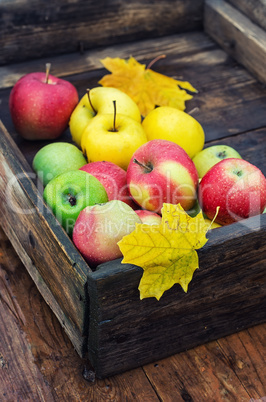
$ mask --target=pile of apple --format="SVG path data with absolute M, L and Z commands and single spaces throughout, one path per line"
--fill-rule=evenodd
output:
M 43 197 L 80 252 L 92 267 L 121 256 L 117 242 L 135 229 L 136 223 L 157 224 L 161 221 L 160 211 L 164 203 L 180 204 L 188 214 L 195 215 L 201 207 L 207 221 L 213 219 L 219 208 L 214 227 L 229 224 L 262 213 L 266 206 L 266 178 L 258 168 L 242 158 L 236 150 L 226 145 L 211 146 L 204 149 L 205 138 L 203 129 L 199 122 L 187 113 L 168 106 L 156 108 L 143 119 L 135 102 L 126 94 L 116 88 L 97 87 L 87 91 L 79 102 L 76 88 L 69 82 L 52 76 L 48 73 L 30 73 L 19 80 L 12 89 L 9 104 L 12 119 L 17 132 L 26 139 L 57 139 L 69 125 L 74 144 L 55 141 L 41 148 L 34 157 L 33 168 L 44 187 Z

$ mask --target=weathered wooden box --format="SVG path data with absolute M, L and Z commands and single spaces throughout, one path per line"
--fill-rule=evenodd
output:
M 66 78 L 74 84 L 82 97 L 88 87 L 96 86 L 105 71 L 99 60 L 105 56 L 134 57 L 144 64 L 162 53 L 167 56 L 153 68 L 169 76 L 190 81 L 200 92 L 187 104 L 187 109 L 203 126 L 208 144 L 227 144 L 236 148 L 244 158 L 255 164 L 266 174 L 266 56 L 265 7 L 261 1 L 235 0 L 228 2 L 220 0 L 132 1 L 59 1 L 39 7 L 37 1 L 11 1 L 0 3 L 2 22 L 0 29 L 0 97 L 1 101 L 0 150 L 0 223 L 44 298 L 54 312 L 80 356 L 88 357 L 98 377 L 106 377 L 187 349 L 262 322 L 266 321 L 266 214 L 209 232 L 209 241 L 199 253 L 200 269 L 196 271 L 187 294 L 177 285 L 163 295 L 160 301 L 153 299 L 139 300 L 138 285 L 143 269 L 132 265 L 123 265 L 117 260 L 101 265 L 93 272 L 78 253 L 71 241 L 42 201 L 42 195 L 31 167 L 33 156 L 44 143 L 24 142 L 15 132 L 9 115 L 8 98 L 11 88 L 19 77 L 28 72 L 42 71 L 47 60 L 52 63 L 52 74 Z M 67 131 L 60 140 L 71 141 L 70 135 Z

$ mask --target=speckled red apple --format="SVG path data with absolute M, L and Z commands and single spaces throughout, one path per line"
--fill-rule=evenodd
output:
M 142 223 L 150 225 L 154 225 L 154 224 L 158 225 L 161 223 L 162 219 L 162 217 L 158 214 L 154 212 L 146 210 L 138 209 L 135 210 L 135 211 L 140 218 L 142 222 Z
M 91 267 L 95 267 L 100 264 L 123 256 L 117 244 L 125 235 L 129 234 L 135 229 L 136 223 L 141 223 L 141 220 L 132 208 L 127 204 L 119 200 L 111 200 L 104 204 L 95 205 L 91 207 L 87 207 L 81 211 L 75 224 L 72 238 L 75 245 Z
M 130 193 L 134 200 L 138 204 L 144 209 L 160 213 L 164 203 L 180 204 L 185 210 L 189 210 L 194 204 L 196 200 L 196 193 L 198 182 L 198 174 L 194 163 L 184 150 L 180 146 L 173 142 L 165 140 L 156 139 L 150 141 L 138 148 L 131 160 L 127 170 L 127 180 Z
M 137 206 L 133 201 L 130 195 L 128 190 L 127 179 L 126 171 L 119 166 L 111 162 L 102 161 L 88 163 L 80 168 L 80 169 L 92 175 L 98 179 L 103 185 L 106 191 L 108 196 L 108 200 L 120 200 L 126 203 L 135 209 Z
M 35 72 L 27 74 L 18 80 L 11 91 L 9 99 L 9 107 L 12 120 L 16 131 L 24 138 L 28 140 L 52 140 L 58 138 L 64 131 L 67 127 L 71 114 L 78 102 L 78 94 L 76 89 L 70 82 L 42 72 Z
M 198 195 L 200 204 L 203 211 L 209 219 L 213 219 L 215 215 L 217 207 L 220 207 L 219 212 L 215 221 L 223 225 L 229 224 L 262 213 L 266 205 L 266 179 L 262 172 L 255 166 L 245 160 L 233 158 L 223 160 L 212 167 L 203 177 L 200 183 Z

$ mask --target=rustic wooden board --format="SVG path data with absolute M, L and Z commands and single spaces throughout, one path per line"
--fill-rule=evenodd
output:
M 262 402 L 263 398 L 266 394 L 265 351 L 265 342 L 266 332 L 265 325 L 260 325 L 220 339 L 182 353 L 173 356 L 167 359 L 145 366 L 144 369 L 152 385 L 156 388 L 159 395 L 163 395 L 163 400 L 171 401 L 172 400 L 178 401 L 227 402 L 239 401 Z M 251 381 L 255 377 L 257 381 Z
M 143 270 L 134 266 L 116 261 L 100 266 L 97 271 L 89 275 L 88 288 L 90 300 L 89 358 L 99 376 L 105 376 L 150 362 L 156 355 L 158 359 L 190 348 L 235 332 L 266 320 L 266 290 L 265 275 L 266 253 L 266 214 L 209 232 L 209 240 L 206 246 L 199 251 L 200 268 L 189 286 L 189 291 L 186 295 L 179 286 L 175 286 L 164 295 L 159 302 L 154 299 L 139 300 L 138 284 Z M 258 165 L 266 174 L 266 128 L 260 130 L 225 138 L 221 142 L 232 146 L 239 150 L 244 158 Z M 209 143 L 218 145 L 222 140 Z
M 266 30 L 266 4 L 264 0 L 226 0 L 242 12 L 256 24 L 258 25 L 265 30 Z
M 101 53 L 90 53 L 77 58 L 75 54 L 53 58 L 55 75 L 62 75 L 77 87 L 80 97 L 85 93 L 87 87 L 97 86 L 100 79 L 107 71 L 101 67 L 99 59 L 108 56 L 128 57 L 132 55 L 142 62 L 147 63 L 159 54 L 165 54 L 167 57 L 154 65 L 154 70 L 178 79 L 188 80 L 197 88 L 198 92 L 187 104 L 187 111 L 200 121 L 205 131 L 207 141 L 225 137 L 229 134 L 237 134 L 241 132 L 260 128 L 266 125 L 266 95 L 264 87 L 259 83 L 242 67 L 236 64 L 233 59 L 229 56 L 203 32 L 180 34 L 159 39 L 147 40 L 136 43 L 128 44 L 128 46 L 120 45 L 105 48 Z M 45 60 L 11 65 L 7 67 L 0 67 L 0 82 L 3 87 L 0 91 L 0 95 L 3 105 L 7 105 L 11 87 L 17 78 L 28 71 L 36 71 L 41 70 Z M 4 107 L 0 112 L 1 118 L 11 134 L 30 162 L 38 147 L 21 140 L 16 134 L 10 119 L 8 108 Z M 69 134 L 61 138 L 69 140 Z M 79 74 L 74 74 L 75 68 Z
M 250 226 L 244 227 L 240 224 L 234 224 L 235 227 L 227 228 L 212 232 L 206 247 L 199 252 L 200 268 L 189 287 L 187 295 L 177 286 L 168 291 L 159 302 L 153 298 L 140 301 L 137 288 L 142 273 L 141 269 L 129 265 L 123 266 L 116 262 L 103 266 L 95 273 L 90 276 L 89 285 L 89 295 L 91 299 L 91 318 L 89 334 L 89 357 L 98 376 L 106 376 L 153 361 L 155 356 L 159 359 L 235 332 L 264 321 L 266 317 L 266 286 L 265 281 L 266 245 L 266 215 L 263 215 L 258 226 L 258 218 L 252 218 L 247 222 Z
M 265 266 L 265 216 L 246 221 L 244 225 L 237 224 L 228 228 L 222 228 L 220 234 L 212 232 L 207 248 L 201 253 L 202 269 L 197 272 L 188 295 L 176 286 L 161 301 L 147 300 L 140 302 L 137 288 L 142 270 L 133 266 L 123 266 L 115 261 L 88 275 L 90 310 L 89 354 L 99 376 L 105 376 L 134 367 L 147 362 L 199 344 L 265 320 L 265 290 L 262 273 Z M 102 54 L 110 55 L 114 48 L 117 56 L 121 49 L 130 56 L 132 50 L 137 51 L 143 61 L 158 55 L 158 50 L 168 56 L 157 65 L 156 70 L 165 74 L 190 81 L 200 92 L 189 102 L 188 111 L 203 124 L 208 142 L 219 139 L 241 147 L 239 151 L 252 162 L 260 165 L 265 174 L 265 156 L 266 96 L 264 88 L 244 69 L 238 65 L 205 34 L 201 32 L 169 36 L 165 38 L 133 43 L 125 47 L 121 45 L 107 47 Z M 48 227 L 52 223 L 52 236 L 46 224 L 47 236 L 46 244 L 52 247 L 48 258 L 61 252 L 65 255 L 54 273 L 52 269 L 46 270 L 45 261 L 41 256 L 42 246 L 35 239 L 42 227 L 30 219 L 19 235 L 14 229 L 18 217 L 6 214 L 0 220 L 34 280 L 64 326 L 67 318 L 67 332 L 80 354 L 84 345 L 82 336 L 84 316 L 86 312 L 83 295 L 86 299 L 86 275 L 88 268 L 76 255 L 70 241 L 61 229 L 55 230 L 53 218 L 47 214 Z M 57 71 L 76 85 L 81 96 L 86 88 L 95 86 L 105 71 L 100 66 L 96 51 L 90 59 L 92 63 L 86 71 L 86 57 L 76 64 L 76 55 L 64 56 L 66 71 L 62 62 L 58 62 Z M 75 266 L 78 270 L 77 284 L 73 276 L 68 286 L 75 296 L 73 303 L 68 306 L 68 295 L 63 295 L 59 288 L 59 303 L 49 301 L 63 279 L 62 267 L 65 263 L 71 272 L 77 257 L 79 262 Z M 3 128 L 5 138 L 1 162 L 11 155 L 7 149 L 11 148 L 12 164 L 7 166 L 12 174 L 22 172 L 19 166 L 21 162 L 23 172 L 29 169 L 9 140 Z M 1 69 L 4 89 L 0 91 L 2 105 L 7 105 L 10 81 L 27 66 L 18 64 Z M 11 134 L 30 161 L 38 147 L 21 140 L 13 129 L 7 106 L 1 110 L 1 115 Z M 31 197 L 39 200 L 30 180 L 21 180 L 22 192 L 21 205 L 29 206 Z M 56 235 L 60 239 L 57 245 L 50 244 Z M 254 293 L 254 298 L 246 298 L 247 293 Z M 77 66 L 78 74 L 74 75 L 73 65 Z M 1 190 L 8 184 L 1 180 Z M 49 275 L 56 276 L 56 286 Z M 70 138 L 67 131 L 61 139 Z M 38 62 L 34 61 L 29 68 L 36 66 Z M 43 252 L 47 253 L 49 247 L 44 246 Z M 86 343 L 87 329 L 83 332 Z M 73 75 L 67 76 L 66 70 Z M 24 188 L 29 195 L 24 194 Z M 40 282 L 43 275 L 45 280 Z
M 177 60 L 180 55 L 189 57 L 205 51 L 212 50 L 215 45 L 202 31 L 184 33 L 176 34 L 154 39 L 145 39 L 141 41 L 132 42 L 124 44 L 124 43 L 98 48 L 91 49 L 81 54 L 76 52 L 71 54 L 57 55 L 49 57 L 49 61 L 52 65 L 51 73 L 60 77 L 65 77 L 85 73 L 84 80 L 89 72 L 97 75 L 99 69 L 106 72 L 100 60 L 108 56 L 114 57 L 128 58 L 133 55 L 139 62 L 149 62 L 156 57 L 163 54 L 174 56 Z M 12 87 L 18 79 L 24 74 L 37 71 L 44 71 L 48 57 L 28 61 L 19 63 L 13 63 L 6 66 L 0 66 L 0 88 Z M 155 70 L 161 64 L 160 61 L 154 65 Z M 180 74 L 176 70 L 175 75 Z M 85 85 L 83 91 L 87 88 Z
M 203 0 L 169 0 L 162 2 L 158 0 L 151 1 L 145 0 L 126 1 L 112 0 L 107 1 L 103 0 L 94 1 L 88 0 L 69 1 L 59 0 L 55 2 L 39 2 L 35 0 L 9 0 L 0 2 L 0 13 L 1 17 L 0 36 L 1 59 L 0 64 L 15 62 L 70 52 L 83 51 L 87 49 L 118 43 L 123 43 L 151 37 L 158 37 L 174 33 L 198 29 L 202 28 L 203 10 Z
M 257 326 L 196 348 L 127 372 L 105 379 L 94 379 L 90 363 L 77 355 L 59 322 L 45 302 L 7 238 L 0 228 L 0 320 L 1 324 L 0 339 L 0 397 L 5 401 L 24 400 L 37 402 L 42 401 L 51 401 L 79 400 L 83 401 L 124 400 L 140 402 L 147 401 L 169 401 L 181 402 L 190 400 L 205 402 L 215 401 L 232 402 L 241 398 L 246 401 L 252 398 L 257 400 L 266 394 L 266 374 L 265 370 L 266 350 L 265 344 L 266 324 Z
M 36 402 L 75 401 L 125 400 L 125 399 L 143 402 L 147 397 L 149 401 L 157 401 L 156 393 L 142 369 L 129 371 L 122 376 L 103 381 L 98 380 L 93 383 L 95 379 L 91 366 L 87 359 L 81 359 L 74 350 L 60 323 L 47 305 L 0 227 L 0 351 L 0 401 L 32 401 Z
M 225 49 L 227 53 L 234 57 L 238 62 L 242 64 L 258 78 L 262 82 L 266 83 L 266 71 L 265 67 L 266 63 L 266 32 L 244 15 L 225 1 L 221 0 L 205 0 L 204 27 L 205 31 L 212 37 Z
M 84 354 L 86 339 L 85 317 L 88 312 L 86 289 L 87 274 L 89 270 L 88 266 L 76 251 L 73 244 L 51 212 L 43 202 L 41 194 L 35 186 L 33 181 L 34 177 L 31 169 L 0 121 L 0 192 L 1 208 L 0 223 L 10 239 L 18 254 L 30 273 L 41 293 L 58 318 L 80 355 Z

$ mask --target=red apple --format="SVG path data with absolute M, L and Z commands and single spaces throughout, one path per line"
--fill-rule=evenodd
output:
M 43 72 L 36 72 L 27 74 L 18 80 L 11 91 L 9 99 L 9 107 L 13 123 L 16 130 L 22 137 L 28 140 L 52 140 L 58 138 L 64 131 L 67 127 L 71 114 L 78 102 L 78 94 L 76 88 L 68 81 L 49 75 L 48 81 L 46 82 L 48 75 Z
M 194 204 L 196 200 L 196 193 L 198 182 L 198 174 L 195 166 L 193 162 L 184 150 L 180 146 L 173 142 L 165 140 L 156 139 L 148 142 L 141 146 L 134 154 L 129 164 L 127 171 L 127 180 L 130 193 L 134 200 L 138 204 L 144 209 L 160 213 L 163 203 L 170 203 L 175 204 L 180 203 L 185 210 L 189 210 Z
M 141 223 L 140 219 L 133 209 L 125 203 L 119 200 L 112 200 L 105 203 L 95 205 L 91 207 L 87 207 L 81 211 L 75 224 L 72 238 L 75 245 L 91 267 L 95 267 L 100 264 L 123 256 L 117 244 L 125 235 L 129 234 L 135 229 L 136 223 Z
M 262 172 L 255 166 L 245 160 L 233 158 L 223 160 L 212 167 L 203 177 L 200 183 L 198 197 L 203 211 L 209 219 L 213 219 L 215 215 L 217 206 L 221 207 L 215 221 L 223 225 L 228 224 L 262 213 L 266 205 L 266 179 Z
M 146 210 L 140 209 L 135 210 L 135 211 L 141 220 L 142 223 L 146 224 L 151 225 L 155 224 L 158 225 L 161 223 L 162 219 L 162 217 L 158 214 L 154 212 Z
M 95 177 L 101 182 L 104 187 L 106 191 L 108 196 L 108 200 L 120 200 L 126 203 L 132 207 L 132 208 L 136 208 L 136 205 L 133 201 L 129 193 L 127 183 L 126 171 L 119 166 L 111 162 L 103 161 L 96 162 L 92 162 L 85 165 L 79 169 L 89 173 Z

